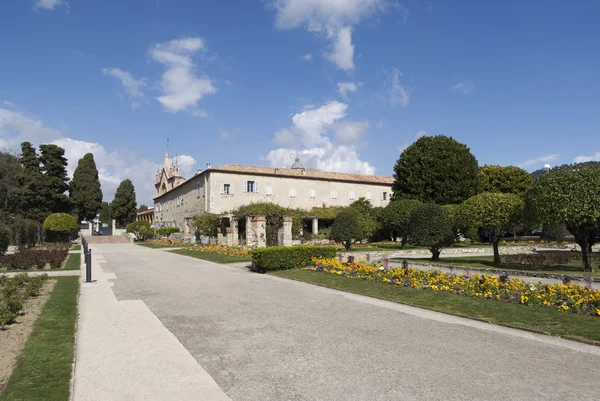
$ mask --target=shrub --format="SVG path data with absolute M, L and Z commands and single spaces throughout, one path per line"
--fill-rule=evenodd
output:
M 251 251 L 252 263 L 255 268 L 261 272 L 305 267 L 312 263 L 312 258 L 334 258 L 336 255 L 336 248 L 324 246 L 302 246 L 282 247 L 277 247 L 258 248 Z
M 525 254 L 505 255 L 504 258 L 505 263 L 514 264 L 519 264 L 531 266 L 555 266 L 569 263 L 571 256 L 568 252 L 545 252 L 544 253 L 530 254 Z
M 54 233 L 60 238 L 67 238 L 70 233 L 77 230 L 78 226 L 77 219 L 73 216 L 66 213 L 55 213 L 50 215 L 45 219 L 44 224 L 44 229 L 52 233 Z
M 146 221 L 136 221 L 131 223 L 126 226 L 126 232 L 135 234 L 135 240 L 139 241 L 143 241 L 147 238 L 148 232 L 150 228 L 150 223 Z
M 10 233 L 7 229 L 3 228 L 0 228 L 0 256 L 4 255 L 7 251 L 10 243 Z
M 194 225 L 197 231 L 202 235 L 211 237 L 215 236 L 217 229 L 219 226 L 221 218 L 220 215 L 209 213 L 205 213 L 200 215 L 199 215 L 194 218 Z
M 11 243 L 16 246 L 21 250 L 26 249 L 24 248 L 35 246 L 38 240 L 41 229 L 40 225 L 37 221 L 33 220 L 19 218 L 14 220 L 10 228 L 11 230 Z
M 161 236 L 168 236 L 171 234 L 180 232 L 180 229 L 176 227 L 170 227 L 166 228 L 160 228 L 156 230 L 156 233 Z
M 62 263 L 68 254 L 68 249 L 52 249 L 50 250 L 25 250 L 12 255 L 6 255 L 0 258 L 0 267 L 10 270 L 28 270 L 32 268 L 43 269 L 48 263 L 51 268 L 57 269 L 61 267 Z
M 334 241 L 343 243 L 346 250 L 349 250 L 353 242 L 357 241 L 362 239 L 363 235 L 359 221 L 355 213 L 348 211 L 343 211 L 335 219 L 331 229 L 331 237 Z

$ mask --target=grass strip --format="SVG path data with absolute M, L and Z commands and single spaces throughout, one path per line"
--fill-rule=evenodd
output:
M 74 355 L 75 325 L 77 314 L 77 298 L 79 286 L 78 277 L 59 277 L 52 293 L 37 321 L 30 337 L 5 388 L 0 394 L 0 401 L 68 401 L 70 393 L 70 382 Z
M 67 261 L 63 270 L 80 270 L 81 264 L 81 254 L 77 253 L 78 254 L 69 254 Z
M 77 244 L 75 245 L 73 245 L 70 250 L 76 251 L 80 251 L 81 249 L 81 245 Z
M 377 282 L 352 279 L 335 275 L 297 269 L 268 273 L 276 276 L 308 283 L 339 290 L 423 308 L 459 316 L 477 319 L 500 325 L 544 332 L 552 335 L 564 337 L 570 336 L 595 341 L 600 341 L 600 318 L 592 316 L 562 312 L 552 309 L 535 306 L 528 306 L 486 299 L 468 297 L 445 293 L 407 287 L 403 287 Z
M 182 249 L 183 250 L 174 250 L 168 252 L 175 253 L 181 255 L 192 257 L 213 262 L 226 264 L 228 263 L 247 262 L 251 260 L 250 256 L 246 257 L 236 257 L 228 255 L 222 254 Z

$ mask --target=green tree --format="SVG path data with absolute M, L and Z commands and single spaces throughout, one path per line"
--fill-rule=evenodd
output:
M 498 245 L 505 232 L 520 222 L 523 212 L 523 202 L 520 196 L 515 194 L 493 193 L 481 193 L 470 198 L 461 205 L 459 213 L 470 227 L 478 227 L 484 229 L 493 245 L 494 263 L 498 266 L 501 262 Z
M 126 227 L 126 233 L 133 233 L 136 241 L 145 241 L 150 231 L 150 223 L 146 221 L 134 221 L 136 222 L 129 223 Z
M 481 186 L 480 188 L 482 192 L 492 192 L 516 194 L 523 197 L 533 182 L 533 176 L 523 169 L 513 166 L 484 165 L 480 170 Z
M 600 165 L 581 165 L 575 164 L 558 167 L 538 176 L 526 196 L 526 211 L 537 218 L 541 223 L 551 223 L 562 222 L 574 237 L 577 244 L 581 247 L 583 270 L 593 272 L 591 260 L 592 247 L 596 240 L 597 233 L 600 228 L 600 203 L 599 199 L 600 189 Z
M 42 195 L 44 196 L 46 205 L 51 213 L 67 213 L 71 212 L 72 206 L 71 200 L 66 193 L 69 189 L 67 167 L 67 159 L 64 157 L 65 149 L 53 144 L 40 145 L 40 155 L 39 160 L 41 165 L 40 169 L 43 175 L 42 188 Z
M 106 202 L 102 202 L 102 204 L 99 215 L 99 221 L 102 223 L 112 224 L 112 216 L 110 203 Z
M 208 213 L 204 213 L 199 215 L 194 218 L 194 225 L 196 229 L 200 235 L 212 237 L 216 236 L 217 229 L 219 226 L 221 219 L 220 215 L 216 214 Z
M 120 183 L 116 191 L 114 199 L 111 204 L 111 210 L 112 216 L 116 221 L 118 225 L 122 227 L 136 220 L 136 215 L 137 205 L 134 185 L 128 178 Z
M 392 186 L 394 199 L 418 199 L 425 203 L 448 204 L 459 204 L 478 192 L 479 184 L 479 168 L 477 160 L 471 153 L 467 146 L 447 136 L 423 136 L 403 151 L 394 168 L 394 176 L 395 180 Z
M 21 154 L 20 158 L 22 169 L 17 178 L 18 187 L 15 191 L 15 198 L 18 204 L 18 214 L 27 219 L 37 220 L 41 222 L 50 212 L 45 202 L 46 200 L 43 195 L 43 177 L 40 166 L 40 162 L 36 150 L 30 142 L 23 142 L 21 145 Z
M 455 242 L 451 222 L 444 208 L 436 204 L 426 203 L 418 206 L 412 211 L 409 222 L 411 242 L 417 245 L 426 247 L 432 252 L 432 261 L 439 261 L 440 255 L 442 249 L 451 245 Z
M 353 202 L 349 205 L 348 209 L 356 214 L 364 239 L 369 239 L 375 235 L 379 228 L 376 218 L 374 209 L 370 201 L 363 197 Z
M 78 224 L 75 217 L 66 213 L 55 213 L 50 215 L 45 219 L 44 224 L 44 228 L 45 230 L 55 234 L 63 239 L 68 238 L 68 236 L 78 228 Z
M 92 153 L 88 153 L 78 161 L 78 165 L 74 172 L 72 180 L 70 184 L 70 195 L 74 208 L 74 212 L 78 217 L 79 221 L 90 221 L 95 218 L 102 207 L 102 200 L 103 196 L 97 168 Z
M 331 228 L 331 237 L 334 241 L 342 243 L 346 250 L 350 250 L 352 243 L 360 240 L 363 238 L 363 234 L 361 230 L 360 223 L 356 213 L 352 211 L 346 210 L 337 215 Z
M 148 211 L 149 209 L 147 205 L 143 204 L 139 206 L 138 211 L 139 212 Z
M 10 231 L 4 227 L 0 227 L 0 256 L 2 256 L 7 252 L 9 244 L 10 244 Z
M 16 207 L 15 191 L 18 189 L 18 182 L 17 178 L 22 172 L 22 167 L 17 156 L 7 152 L 0 152 L 0 224 L 9 224 L 11 216 L 17 213 L 18 209 Z
M 401 239 L 402 248 L 405 248 L 408 238 L 410 230 L 409 222 L 412 211 L 422 203 L 420 201 L 413 199 L 397 199 L 390 202 L 382 211 L 380 218 L 385 228 L 387 228 L 395 241 L 397 237 Z

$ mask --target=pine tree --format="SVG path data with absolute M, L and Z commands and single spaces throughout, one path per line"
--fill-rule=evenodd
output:
M 0 226 L 9 222 L 12 215 L 16 214 L 17 210 L 17 205 L 15 201 L 15 192 L 18 188 L 17 176 L 23 171 L 18 157 L 8 152 L 0 152 Z
M 48 144 L 44 145 L 40 145 L 40 155 L 39 160 L 41 164 L 41 171 L 43 175 L 43 179 L 41 189 L 41 195 L 45 198 L 45 203 L 50 213 L 70 213 L 72 208 L 72 204 L 70 199 L 66 193 L 69 189 L 67 168 L 67 160 L 64 156 L 64 149 L 54 144 Z
M 112 220 L 111 213 L 111 207 L 110 203 L 106 202 L 102 202 L 101 211 L 100 209 L 99 217 L 99 221 L 102 223 L 106 223 L 110 225 Z
M 118 226 L 123 227 L 132 222 L 135 221 L 137 208 L 136 198 L 134 186 L 130 180 L 128 179 L 122 181 L 116 191 L 114 199 L 111 204 L 111 210 L 112 216 L 117 222 Z
M 70 184 L 70 195 L 74 208 L 74 212 L 78 217 L 80 221 L 86 220 L 89 221 L 95 218 L 102 207 L 102 196 L 101 185 L 99 180 L 98 171 L 94 159 L 93 154 L 89 153 L 79 160 L 78 165 L 73 175 L 73 178 Z
M 21 173 L 17 177 L 18 188 L 15 192 L 18 214 L 25 218 L 42 221 L 51 213 L 45 204 L 45 200 L 42 195 L 43 191 L 43 177 L 40 166 L 40 162 L 36 150 L 30 142 L 23 142 L 21 145 L 21 155 L 20 160 L 23 168 Z

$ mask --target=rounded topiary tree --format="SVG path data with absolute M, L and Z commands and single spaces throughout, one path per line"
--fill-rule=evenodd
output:
M 395 180 L 392 186 L 395 199 L 407 198 L 420 200 L 425 203 L 448 204 L 459 204 L 478 192 L 480 180 L 480 173 L 478 163 L 467 146 L 447 136 L 423 136 L 403 151 L 394 168 L 394 176 Z
M 394 240 L 399 237 L 401 240 L 402 248 L 404 248 L 408 240 L 409 232 L 409 222 L 412 211 L 422 203 L 420 201 L 413 199 L 397 199 L 389 203 L 381 212 L 380 218 L 383 224 L 393 236 Z
M 354 211 L 342 211 L 335 219 L 331 229 L 331 239 L 337 242 L 341 242 L 344 246 L 346 250 L 350 250 L 352 243 L 362 239 L 363 235 L 358 217 Z
M 144 241 L 149 233 L 150 227 L 150 223 L 147 221 L 136 221 L 131 223 L 126 226 L 126 232 L 134 234 L 135 240 L 140 241 Z
M 73 216 L 66 213 L 55 213 L 50 215 L 45 219 L 44 224 L 44 229 L 49 232 L 56 234 L 59 238 L 64 239 L 68 239 L 70 234 L 78 228 L 77 219 Z
M 459 214 L 468 226 L 476 228 L 483 228 L 488 235 L 493 245 L 494 261 L 496 265 L 500 264 L 501 260 L 498 246 L 503 234 L 520 221 L 523 213 L 523 203 L 522 198 L 518 195 L 510 193 L 481 193 L 466 200 L 459 208 Z
M 591 260 L 592 246 L 596 242 L 598 232 L 600 228 L 600 166 L 589 164 L 585 165 L 575 164 L 555 168 L 538 176 L 526 196 L 526 211 L 542 223 L 552 223 L 561 222 L 574 237 L 577 244 L 581 247 L 583 270 L 593 272 Z
M 442 249 L 451 245 L 454 243 L 454 234 L 452 228 L 452 223 L 445 209 L 441 206 L 429 203 L 417 206 L 411 214 L 409 222 L 410 236 L 410 241 L 416 245 L 427 247 L 432 253 L 432 260 L 438 261 Z
M 483 192 L 493 192 L 508 193 L 523 196 L 532 184 L 533 182 L 533 176 L 523 169 L 513 166 L 486 165 L 480 168 L 481 190 Z

